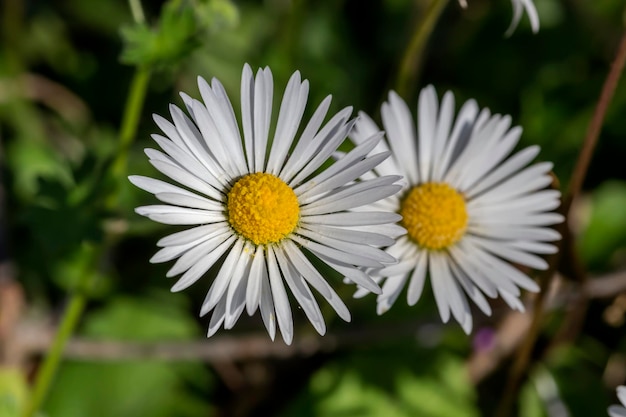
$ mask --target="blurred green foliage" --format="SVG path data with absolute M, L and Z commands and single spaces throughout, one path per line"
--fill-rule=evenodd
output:
M 132 213 L 135 206 L 153 201 L 152 197 L 124 182 L 116 207 L 107 207 L 104 200 L 112 188 L 106 173 L 118 151 L 117 134 L 134 66 L 150 66 L 153 74 L 136 141 L 129 153 L 129 173 L 155 175 L 141 149 L 153 146 L 149 135 L 158 131 L 149 114 L 167 115 L 167 103 L 181 104 L 179 90 L 197 98 L 196 76 L 220 78 L 237 109 L 242 63 L 272 67 L 278 104 L 288 77 L 297 69 L 311 82 L 309 114 L 326 95 L 333 94 L 332 112 L 349 105 L 380 119 L 378 107 L 395 81 L 398 62 L 426 0 L 333 1 L 279 0 L 254 1 L 202 0 L 144 1 L 145 22 L 134 23 L 127 2 L 106 0 L 37 2 L 1 1 L 0 96 L 0 127 L 4 229 L 10 247 L 1 256 L 13 258 L 30 303 L 53 314 L 85 274 L 94 274 L 95 287 L 87 289 L 94 301 L 86 313 L 78 334 L 97 340 L 189 340 L 202 337 L 208 320 L 195 318 L 208 285 L 199 284 L 182 295 L 168 294 L 164 267 L 147 263 L 165 229 Z M 288 360 L 268 359 L 259 365 L 266 380 L 257 389 L 231 389 L 215 369 L 200 363 L 66 361 L 44 410 L 50 417 L 169 416 L 243 415 L 269 409 L 281 416 L 479 416 L 497 402 L 506 374 L 475 388 L 466 377 L 464 364 L 472 350 L 473 339 L 456 330 L 444 333 L 436 319 L 434 337 L 408 339 L 405 331 L 395 341 L 356 342 L 335 352 Z M 565 190 L 623 25 L 624 0 L 536 0 L 542 26 L 539 34 L 533 35 L 525 17 L 510 39 L 503 36 L 512 16 L 509 0 L 469 0 L 466 11 L 450 0 L 432 35 L 408 101 L 414 104 L 420 87 L 432 82 L 440 94 L 449 89 L 457 96 L 457 109 L 465 99 L 473 98 L 496 113 L 507 113 L 525 129 L 521 145 L 540 144 L 540 159 L 553 161 L 555 174 Z M 591 274 L 624 269 L 626 240 L 626 174 L 622 166 L 626 148 L 626 82 L 618 84 L 584 189 L 588 202 L 576 249 Z M 616 400 L 604 387 L 602 377 L 612 355 L 624 356 L 624 324 L 613 327 L 605 322 L 602 313 L 612 300 L 595 300 L 589 307 L 578 345 L 569 345 L 546 358 L 541 370 L 531 375 L 521 394 L 519 412 L 521 417 L 548 417 L 546 399 L 538 389 L 545 378 L 555 382 L 558 395 L 572 416 L 603 415 L 607 405 Z M 417 308 L 399 307 L 382 317 L 374 317 L 374 297 L 349 302 L 356 325 L 395 323 L 408 318 L 429 319 L 437 314 L 428 290 Z M 0 369 L 0 417 L 12 417 L 26 394 L 25 380 Z M 259 315 L 241 323 L 241 327 L 262 331 Z M 494 317 L 479 323 L 489 330 L 503 314 L 494 308 Z M 94 265 L 94 251 L 106 245 L 110 250 Z M 330 332 L 342 332 L 332 316 L 328 318 Z M 351 289 L 345 286 L 337 289 L 348 299 Z M 339 277 L 328 275 L 334 286 L 340 287 Z M 307 323 L 296 334 L 310 330 Z M 303 315 L 295 312 L 298 325 Z
M 65 363 L 53 388 L 53 394 L 45 409 L 49 416 L 81 417 L 86 415 L 101 417 L 129 416 L 164 417 L 179 417 L 205 416 L 211 409 L 206 400 L 197 393 L 210 389 L 211 381 L 200 362 L 168 363 L 160 361 L 124 361 L 92 363 L 76 361 Z M 186 313 L 184 300 L 177 296 L 155 292 L 143 298 L 118 296 L 105 306 L 93 312 L 84 323 L 83 335 L 93 340 L 106 339 L 135 341 L 176 340 L 189 340 L 200 335 L 197 323 Z

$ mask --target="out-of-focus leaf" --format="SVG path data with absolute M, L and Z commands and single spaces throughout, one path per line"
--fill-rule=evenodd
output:
M 547 361 L 546 366 L 556 383 L 560 400 L 566 405 L 571 417 L 586 417 L 600 415 L 606 410 L 608 400 L 602 379 L 601 367 L 603 363 L 595 358 L 592 352 L 595 348 L 594 344 L 587 343 L 584 339 L 580 347 L 567 345 L 553 351 Z
M 79 290 L 88 293 L 91 298 L 101 297 L 112 289 L 111 280 L 94 264 L 94 260 L 97 255 L 97 250 L 95 246 L 87 242 L 83 242 L 75 252 L 53 264 L 53 270 L 52 277 L 57 285 L 67 291 Z M 79 284 L 87 282 L 91 284 L 89 288 L 79 288 Z
M 604 269 L 610 266 L 612 258 L 619 249 L 623 249 L 626 245 L 626 182 L 610 181 L 603 184 L 592 192 L 591 214 L 586 228 L 580 236 L 578 248 L 583 259 L 590 269 Z
M 210 383 L 206 369 L 199 363 L 171 363 L 146 360 L 142 361 L 66 362 L 59 374 L 46 409 L 50 416 L 77 417 L 91 416 L 98 417 L 117 417 L 121 416 L 146 417 L 201 417 L 210 416 L 210 406 L 202 396 L 194 393 L 209 390 Z M 120 297 L 112 300 L 106 307 L 87 316 L 83 336 L 99 339 L 130 340 L 138 341 L 183 340 L 199 336 L 200 330 L 187 312 L 181 297 L 172 294 L 156 293 L 149 298 Z
M 19 417 L 20 411 L 24 406 L 27 396 L 28 390 L 28 386 L 23 373 L 16 369 L 4 368 L 0 368 L 0 417 Z
M 208 32 L 213 33 L 225 29 L 233 28 L 239 24 L 239 11 L 236 5 L 231 0 L 206 0 L 200 2 L 194 10 L 198 19 L 200 27 L 205 28 Z
M 74 182 L 68 161 L 63 160 L 55 150 L 46 144 L 26 138 L 22 138 L 14 141 L 9 144 L 7 151 L 8 161 L 15 177 L 15 189 L 20 193 L 22 198 L 32 198 L 39 190 L 38 182 L 40 178 L 58 181 L 68 187 Z
M 524 386 L 521 391 L 519 401 L 519 409 L 520 417 L 549 417 L 546 413 L 544 408 L 533 384 L 529 381 Z
M 153 68 L 162 68 L 176 65 L 200 44 L 195 37 L 197 33 L 197 26 L 193 10 L 188 7 L 180 6 L 176 2 L 170 1 L 163 8 L 158 27 L 154 29 L 145 24 L 137 24 L 122 28 L 121 33 L 125 43 L 125 48 L 122 53 L 121 60 L 127 64 L 139 66 L 147 66 Z
M 288 416 L 352 416 L 356 417 L 379 416 L 407 417 L 412 416 L 447 417 L 452 416 L 474 417 L 479 415 L 474 403 L 474 393 L 466 376 L 466 372 L 462 359 L 442 350 L 437 352 L 420 349 L 410 349 L 408 345 L 401 347 L 374 349 L 349 355 L 336 362 L 332 362 L 313 375 L 306 391 L 283 415 Z M 369 378 L 373 375 L 378 375 L 379 379 Z

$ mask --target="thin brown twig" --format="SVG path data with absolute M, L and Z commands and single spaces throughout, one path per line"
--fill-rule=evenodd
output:
M 290 347 L 279 340 L 272 342 L 266 334 L 246 335 L 223 335 L 201 340 L 137 342 L 133 341 L 75 337 L 70 340 L 64 353 L 65 358 L 99 361 L 142 360 L 232 362 L 271 358 L 303 357 L 358 346 L 368 346 L 382 340 L 386 341 L 414 337 L 419 334 L 420 329 L 444 324 L 437 322 L 410 320 L 405 322 L 368 325 L 360 329 L 350 329 L 321 336 L 310 334 L 296 338 Z M 488 355 L 493 359 L 489 369 L 495 369 L 500 361 L 509 355 L 521 343 L 530 323 L 529 313 L 509 312 L 499 327 L 503 333 L 497 338 L 503 344 L 497 348 L 497 355 L 492 352 Z M 23 355 L 36 355 L 46 352 L 50 345 L 55 329 L 38 321 L 24 321 L 12 342 L 19 344 Z M 612 297 L 626 291 L 626 271 L 591 279 L 584 290 L 590 298 Z M 546 311 L 552 311 L 570 304 L 581 289 L 578 285 L 562 279 L 559 285 L 547 292 Z M 482 369 L 471 379 L 476 383 L 482 378 L 477 375 L 488 375 L 488 370 Z M 511 319 L 516 325 L 506 325 Z M 469 360 L 468 367 L 476 366 Z

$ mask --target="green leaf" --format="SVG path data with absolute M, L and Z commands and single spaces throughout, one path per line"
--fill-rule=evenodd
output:
M 9 144 L 7 151 L 8 156 L 7 160 L 15 177 L 15 188 L 23 198 L 32 198 L 39 190 L 39 179 L 55 180 L 68 187 L 74 184 L 70 166 L 68 161 L 62 159 L 58 153 L 50 146 L 44 142 L 28 139 L 30 138 L 19 138 Z
M 121 61 L 127 64 L 138 66 L 146 66 L 152 68 L 161 69 L 179 64 L 186 57 L 200 44 L 196 37 L 197 33 L 197 26 L 193 10 L 187 7 L 180 7 L 174 2 L 170 1 L 163 7 L 157 28 L 151 28 L 144 24 L 139 24 L 123 27 L 121 33 L 125 46 L 121 56 Z
M 479 415 L 474 400 L 474 391 L 467 377 L 463 359 L 441 349 L 437 351 L 421 349 L 410 343 L 398 346 L 389 346 L 350 354 L 339 361 L 332 362 L 315 373 L 311 378 L 308 386 L 298 399 L 282 416 L 301 416 L 408 417 L 418 416 L 439 417 L 474 417 Z
M 68 361 L 63 364 L 45 409 L 50 416 L 77 417 L 91 416 L 102 417 L 132 416 L 137 417 L 201 417 L 210 416 L 211 406 L 196 392 L 207 392 L 210 388 L 210 380 L 206 369 L 198 362 L 172 363 L 159 361 L 137 360 L 89 362 Z M 149 298 L 120 297 L 113 300 L 105 307 L 89 315 L 86 319 L 83 336 L 98 339 L 131 340 L 139 341 L 186 340 L 197 337 L 200 333 L 197 324 L 189 315 L 182 295 L 157 292 Z
M 195 9 L 195 12 L 200 26 L 211 33 L 218 32 L 221 30 L 228 29 L 235 27 L 239 24 L 240 17 L 238 7 L 229 0 L 209 0 L 205 1 L 201 1 Z

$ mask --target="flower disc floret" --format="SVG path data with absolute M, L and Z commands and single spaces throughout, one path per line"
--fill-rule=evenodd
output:
M 265 245 L 279 242 L 293 231 L 298 223 L 300 212 L 298 200 L 293 190 L 279 178 L 271 174 L 265 173 L 254 173 L 245 176 L 238 180 L 228 194 L 227 204 L 228 218 L 230 224 L 236 232 L 257 245 Z
M 406 228 L 409 236 L 422 247 L 434 250 L 444 249 L 459 241 L 467 229 L 468 217 L 464 197 L 446 183 L 434 183 L 430 182 L 412 188 L 402 202 L 400 212 L 403 217 L 402 225 Z

